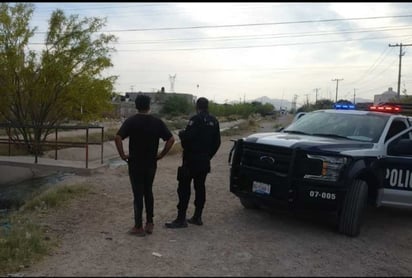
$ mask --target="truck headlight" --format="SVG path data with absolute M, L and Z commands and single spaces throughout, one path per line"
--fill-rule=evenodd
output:
M 322 162 L 322 166 L 320 175 L 306 174 L 305 173 L 304 178 L 311 179 L 329 181 L 337 181 L 339 177 L 339 175 L 342 169 L 346 164 L 348 160 L 346 157 L 327 156 L 321 155 L 311 155 L 307 154 L 307 158 L 310 159 L 320 160 Z

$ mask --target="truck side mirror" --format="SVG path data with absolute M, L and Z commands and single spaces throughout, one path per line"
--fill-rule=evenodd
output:
M 400 155 L 412 156 L 412 140 L 410 139 L 399 139 L 401 140 L 396 140 L 390 144 L 389 143 L 388 150 L 388 154 L 393 155 Z

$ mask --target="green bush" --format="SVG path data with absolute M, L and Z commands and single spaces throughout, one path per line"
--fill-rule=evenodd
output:
M 193 105 L 184 96 L 174 95 L 169 97 L 168 97 L 165 102 L 161 111 L 161 113 L 166 114 L 168 114 L 172 116 L 183 115 L 188 114 L 193 111 Z

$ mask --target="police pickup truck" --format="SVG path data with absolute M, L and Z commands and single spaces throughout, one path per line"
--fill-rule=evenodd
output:
M 238 197 L 245 208 L 257 208 L 263 206 L 275 206 L 280 203 L 286 204 L 291 210 L 312 209 L 335 213 L 339 232 L 349 236 L 359 236 L 364 209 L 368 203 L 377 206 L 412 207 L 412 118 L 401 114 L 399 106 L 371 106 L 368 111 L 327 109 L 309 112 L 279 132 L 257 133 L 241 139 L 234 140 L 234 145 L 229 155 L 230 171 L 230 191 Z

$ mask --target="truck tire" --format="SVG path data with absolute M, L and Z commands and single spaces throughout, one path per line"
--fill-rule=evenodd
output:
M 354 237 L 359 235 L 365 209 L 367 201 L 368 193 L 368 186 L 366 182 L 362 180 L 354 180 L 352 184 L 349 186 L 343 205 L 340 215 L 339 222 L 339 232 L 349 236 Z
M 257 204 L 250 200 L 246 198 L 239 197 L 241 204 L 245 207 L 243 208 L 250 209 L 259 209 L 259 206 Z

